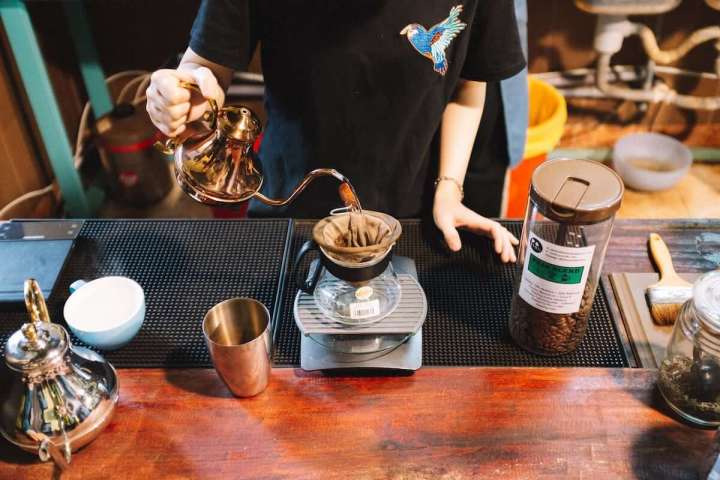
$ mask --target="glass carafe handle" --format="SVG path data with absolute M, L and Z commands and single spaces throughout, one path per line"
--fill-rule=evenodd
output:
M 300 267 L 301 261 L 307 253 L 313 250 L 319 251 L 319 247 L 314 240 L 308 240 L 301 247 L 296 257 L 294 265 L 295 279 L 297 288 L 308 294 L 313 294 L 314 291 L 319 279 L 322 268 L 322 263 L 319 258 L 311 262 L 307 274 L 301 276 Z
M 187 137 L 172 137 L 174 138 L 169 138 L 164 141 L 156 141 L 154 145 L 158 150 L 167 155 L 171 155 L 179 145 L 181 145 Z M 210 129 L 213 130 L 216 128 L 219 109 L 217 101 L 212 98 L 205 98 L 211 108 L 205 111 L 201 119 L 210 125 Z M 198 85 L 194 83 L 183 81 L 179 81 L 179 86 L 190 90 L 203 95 Z

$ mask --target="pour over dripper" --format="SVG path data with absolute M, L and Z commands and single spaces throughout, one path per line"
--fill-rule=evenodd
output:
M 294 271 L 298 288 L 304 292 L 313 296 L 316 304 L 325 316 L 337 322 L 354 326 L 378 322 L 395 310 L 400 300 L 400 284 L 391 262 L 393 246 L 401 234 L 401 225 L 395 218 L 378 212 L 364 211 L 365 215 L 377 229 L 373 237 L 373 244 L 362 246 L 341 246 L 339 241 L 348 227 L 352 213 L 332 215 L 318 222 L 313 229 L 313 238 L 303 245 L 296 256 Z M 312 262 L 305 275 L 300 267 L 303 258 L 312 251 L 318 251 L 318 259 Z

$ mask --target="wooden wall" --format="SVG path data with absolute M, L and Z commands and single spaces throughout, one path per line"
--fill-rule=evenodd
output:
M 33 120 L 26 115 L 26 103 L 22 90 L 18 89 L 17 76 L 12 59 L 8 55 L 8 49 L 4 46 L 0 51 L 0 209 L 14 199 L 28 192 L 42 188 L 51 182 L 44 153 L 37 142 Z M 22 203 L 12 209 L 5 218 L 36 217 L 52 216 L 56 211 L 57 204 L 54 192 Z M 6 39 L 0 24 L 0 45 L 5 45 Z
M 86 4 L 97 48 L 106 74 L 128 69 L 154 69 L 160 67 L 172 54 L 185 48 L 192 20 L 199 4 L 198 0 L 165 0 L 156 2 L 136 0 L 95 0 Z M 0 208 L 13 199 L 29 191 L 43 187 L 51 181 L 52 174 L 35 131 L 34 121 L 16 72 L 13 59 L 0 23 L 0 196 Z M 77 128 L 86 96 L 61 2 L 27 2 L 28 7 L 71 143 L 74 145 Z M 57 215 L 57 202 L 52 194 L 21 204 L 9 214 L 13 217 L 37 217 Z
M 124 70 L 154 70 L 161 67 L 173 56 L 187 46 L 189 31 L 200 0 L 94 0 L 85 3 L 97 51 L 105 74 L 109 75 Z M 74 139 L 78 123 L 86 97 L 73 46 L 66 24 L 62 2 L 29 2 L 28 7 L 58 99 L 69 134 Z

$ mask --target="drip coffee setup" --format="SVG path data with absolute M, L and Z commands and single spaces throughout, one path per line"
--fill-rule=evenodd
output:
M 286 198 L 276 199 L 262 195 L 263 173 L 252 147 L 261 131 L 261 123 L 250 109 L 240 106 L 219 107 L 211 101 L 209 110 L 187 135 L 155 145 L 174 156 L 176 181 L 191 198 L 206 205 L 234 206 L 252 199 L 277 207 L 294 202 L 308 185 L 320 176 L 336 178 L 341 206 L 313 224 L 288 221 L 284 229 L 263 231 L 257 238 L 281 238 L 271 256 L 279 257 L 273 295 L 235 297 L 235 286 L 219 295 L 218 283 L 202 286 L 215 303 L 204 315 L 188 314 L 202 332 L 186 342 L 195 348 L 204 339 L 209 360 L 229 392 L 237 398 L 256 397 L 272 384 L 272 375 L 284 376 L 272 366 L 299 365 L 304 371 L 337 372 L 343 377 L 409 375 L 424 365 L 452 365 L 436 361 L 440 355 L 462 357 L 458 365 L 507 365 L 518 359 L 535 366 L 594 362 L 590 366 L 630 366 L 608 311 L 605 294 L 600 292 L 600 315 L 596 310 L 602 265 L 623 190 L 622 181 L 604 165 L 578 160 L 551 160 L 535 170 L 525 221 L 512 226 L 521 241 L 511 289 L 507 289 L 510 269 L 484 263 L 488 250 L 467 245 L 462 257 L 433 270 L 433 250 L 422 242 L 420 225 L 364 208 L 348 178 L 334 169 L 316 169 L 307 174 Z M 7 340 L 4 360 L 16 376 L 3 404 L 0 433 L 14 445 L 66 469 L 74 452 L 94 440 L 111 421 L 120 393 L 115 368 L 100 354 L 71 342 L 68 331 L 52 322 L 38 283 L 28 279 L 25 285 L 25 303 L 30 320 Z M 115 364 L 112 348 L 126 348 L 141 328 L 145 313 L 145 296 L 140 283 L 109 277 L 84 282 L 81 277 L 59 283 L 73 292 L 64 304 L 67 326 L 79 341 L 104 351 Z M 687 406 L 678 395 L 689 388 L 699 403 L 717 405 L 715 344 L 701 340 L 717 333 L 716 322 L 706 322 L 702 307 L 716 315 L 717 297 L 710 304 L 686 308 L 685 325 L 694 325 L 691 313 L 700 319 L 700 347 L 691 350 L 690 328 L 675 333 L 675 357 L 668 359 L 662 393 L 680 415 Z M 138 306 L 127 311 L 123 339 L 109 330 L 86 336 L 80 328 L 103 316 L 101 308 L 85 316 L 84 297 L 97 297 L 104 283 L 115 285 L 106 298 L 117 297 L 122 283 Z M 248 243 L 235 262 L 216 274 L 222 284 L 241 267 L 253 281 L 273 276 L 248 260 L 259 253 Z M 293 332 L 289 337 L 299 355 L 291 362 L 277 361 L 275 333 L 289 325 Z M 499 320 L 512 341 L 489 334 L 479 322 Z M 149 307 L 157 310 L 158 296 L 171 291 L 147 281 Z M 202 228 L 199 249 L 219 251 Z M 419 282 L 415 259 L 405 256 L 409 251 L 419 260 L 427 293 Z M 586 334 L 600 339 L 598 348 L 582 346 Z M 477 351 L 491 351 L 486 363 L 470 357 Z M 172 310 L 152 326 L 177 320 Z M 191 299 L 179 308 L 184 311 L 204 303 Z M 432 294 L 457 289 L 447 300 Z M 703 412 L 706 422 L 717 423 L 717 411 L 711 417 Z M 478 305 L 488 306 L 489 312 L 476 313 Z M 173 250 L 180 256 L 197 250 Z M 225 234 L 235 246 L 238 236 Z M 202 263 L 194 274 L 208 270 Z M 252 222 L 224 222 L 251 226 Z M 175 276 L 173 286 L 185 281 Z M 314 376 L 295 372 L 297 378 Z M 423 347 L 423 332 L 430 341 Z M 323 386 L 314 393 L 323 396 Z
M 286 199 L 271 199 L 260 193 L 264 178 L 252 148 L 262 129 L 257 115 L 246 107 L 228 106 L 220 108 L 214 100 L 208 99 L 209 107 L 197 126 L 182 138 L 172 138 L 155 145 L 165 153 L 174 155 L 176 179 L 183 190 L 195 200 L 208 205 L 232 206 L 253 198 L 268 205 L 283 206 L 295 200 L 311 181 L 327 175 L 339 180 L 338 194 L 345 207 L 318 222 L 313 232 L 313 238 L 300 248 L 295 263 L 298 291 L 293 309 L 295 321 L 301 333 L 301 367 L 306 370 L 362 369 L 401 370 L 412 371 L 420 368 L 422 361 L 422 345 L 421 328 L 427 314 L 427 300 L 419 283 L 413 259 L 392 256 L 393 248 L 402 231 L 399 221 L 388 215 L 362 210 L 357 194 L 347 178 L 335 169 L 317 169 L 309 172 Z M 319 258 L 312 261 L 305 277 L 300 275 L 301 260 L 312 250 L 318 251 Z M 182 86 L 199 93 L 199 88 L 194 84 L 181 82 Z
M 596 475 L 614 478 L 720 478 L 720 357 L 720 145 L 715 132 L 720 108 L 720 0 L 574 0 L 575 11 L 514 1 L 397 4 L 393 2 L 234 2 L 215 0 L 108 8 L 82 1 L 44 2 L 0 0 L 3 35 L 0 99 L 5 113 L 0 145 L 0 303 L 0 479 L 325 478 L 561 478 Z M 187 50 L 175 41 L 193 20 Z M 159 70 L 117 70 L 151 65 L 159 58 Z
M 379 370 L 383 369 L 413 371 L 421 367 L 422 359 L 422 337 L 421 328 L 427 313 L 427 299 L 418 281 L 414 261 L 408 257 L 393 256 L 393 247 L 401 233 L 400 223 L 394 218 L 378 212 L 364 211 L 366 235 L 372 240 L 367 246 L 344 246 L 343 238 L 349 235 L 356 212 L 329 216 L 317 223 L 313 229 L 313 238 L 302 245 L 295 260 L 296 283 L 299 290 L 294 300 L 293 313 L 296 324 L 302 335 L 300 352 L 301 366 L 304 370 L 369 369 Z M 318 251 L 318 257 L 311 262 L 305 276 L 300 268 L 303 259 L 310 251 Z

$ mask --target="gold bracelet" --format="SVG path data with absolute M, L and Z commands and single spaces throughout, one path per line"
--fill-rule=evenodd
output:
M 445 181 L 450 181 L 456 185 L 461 195 L 461 201 L 464 197 L 464 191 L 462 183 L 456 179 L 452 177 L 446 176 L 438 176 L 434 183 L 435 190 L 438 186 L 440 182 Z

